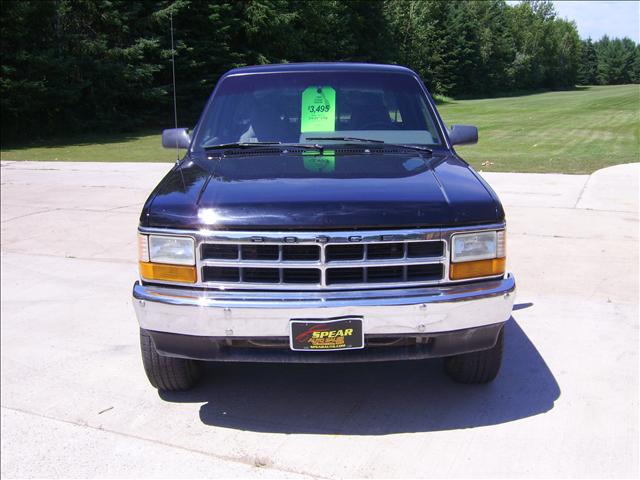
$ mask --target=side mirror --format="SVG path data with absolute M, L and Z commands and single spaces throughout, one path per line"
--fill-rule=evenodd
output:
M 162 147 L 170 149 L 181 148 L 185 149 L 189 147 L 191 141 L 189 133 L 187 128 L 175 128 L 171 129 L 167 129 L 163 130 L 162 135 Z
M 450 140 L 452 145 L 476 144 L 478 140 L 478 131 L 477 127 L 470 125 L 452 125 L 451 130 L 449 130 L 449 134 Z

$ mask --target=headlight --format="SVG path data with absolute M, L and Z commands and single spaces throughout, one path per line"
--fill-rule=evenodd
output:
M 195 283 L 197 279 L 195 260 L 194 240 L 189 237 L 182 237 L 163 235 L 150 235 L 138 234 L 138 247 L 140 274 L 143 279 L 185 283 Z
M 149 235 L 149 260 L 154 263 L 174 264 L 183 265 L 194 265 L 195 261 L 194 240 L 189 237 L 177 237 L 169 236 Z
M 505 273 L 506 239 L 504 230 L 498 230 L 452 235 L 452 248 L 450 278 L 455 280 L 499 275 Z
M 458 262 L 497 258 L 497 231 L 489 231 L 467 234 L 457 234 L 452 237 L 452 262 Z

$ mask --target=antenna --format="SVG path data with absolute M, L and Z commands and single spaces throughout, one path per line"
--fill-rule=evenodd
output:
M 170 12 L 170 22 L 171 44 L 172 73 L 173 89 L 173 96 L 174 118 L 174 126 L 176 130 L 178 128 L 177 113 L 176 88 L 175 61 L 174 37 L 173 33 L 173 29 L 172 10 Z M 176 137 L 176 163 L 179 163 L 180 159 L 178 143 L 177 135 Z

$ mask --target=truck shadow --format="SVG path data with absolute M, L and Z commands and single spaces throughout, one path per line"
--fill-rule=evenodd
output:
M 436 431 L 493 425 L 533 416 L 549 411 L 560 394 L 560 389 L 553 375 L 535 347 L 512 317 L 506 324 L 504 361 L 502 369 L 495 381 L 488 385 L 460 385 L 449 380 L 441 370 L 441 360 L 340 365 L 256 364 L 214 364 L 206 367 L 204 381 L 194 390 L 183 393 L 163 393 L 160 397 L 169 402 L 205 402 L 200 409 L 200 420 L 207 425 L 260 432 L 359 435 L 381 435 L 399 433 Z

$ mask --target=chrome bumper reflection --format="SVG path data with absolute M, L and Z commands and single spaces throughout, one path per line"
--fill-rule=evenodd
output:
M 291 318 L 309 318 L 320 319 L 352 315 L 363 316 L 365 334 L 428 333 L 452 331 L 504 322 L 510 317 L 514 301 L 515 279 L 510 273 L 505 278 L 468 284 L 419 288 L 350 291 L 312 292 L 200 291 L 167 287 L 145 286 L 136 282 L 133 288 L 133 303 L 140 326 L 149 330 L 199 336 L 236 337 L 287 336 Z

